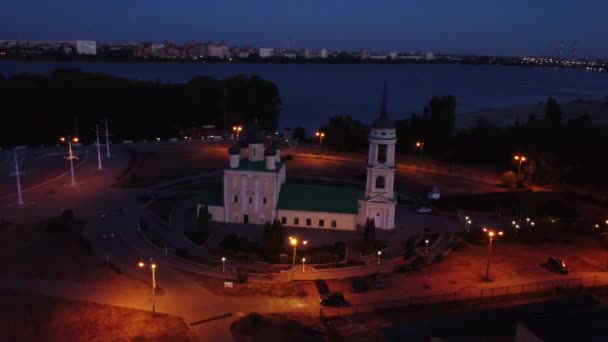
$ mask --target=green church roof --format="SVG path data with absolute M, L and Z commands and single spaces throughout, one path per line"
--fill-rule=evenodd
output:
M 268 172 L 276 172 L 280 171 L 281 167 L 283 166 L 283 162 L 276 162 L 276 168 L 273 170 L 267 170 L 266 167 L 265 161 L 251 161 L 247 159 L 239 160 L 239 166 L 236 168 L 226 168 L 226 170 L 245 171 Z
M 363 197 L 364 192 L 352 187 L 298 184 L 284 184 L 281 188 L 277 209 L 338 213 L 358 214 L 358 200 Z

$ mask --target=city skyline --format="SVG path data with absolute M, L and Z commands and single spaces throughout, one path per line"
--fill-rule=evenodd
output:
M 81 4 L 73 0 L 64 0 L 60 6 L 39 1 L 9 4 L 0 16 L 5 28 L 1 39 L 30 40 L 94 40 L 104 43 L 123 43 L 133 41 L 173 41 L 180 43 L 191 41 L 225 41 L 231 45 L 284 48 L 300 48 L 346 50 L 359 50 L 363 48 L 376 51 L 433 51 L 437 53 L 524 56 L 540 55 L 557 56 L 562 45 L 564 57 L 574 54 L 582 58 L 602 58 L 608 56 L 608 49 L 602 29 L 602 16 L 608 5 L 596 0 L 583 7 L 573 7 L 565 1 L 534 3 L 516 1 L 505 4 L 494 1 L 469 1 L 467 5 L 438 3 L 416 4 L 412 1 L 389 1 L 381 7 L 374 7 L 363 1 L 338 2 L 327 4 L 316 1 L 299 4 L 293 4 L 271 1 L 264 6 L 242 1 L 227 3 L 202 4 L 190 0 L 168 6 L 154 0 L 145 3 L 138 1 L 127 4 L 111 1 L 100 4 Z

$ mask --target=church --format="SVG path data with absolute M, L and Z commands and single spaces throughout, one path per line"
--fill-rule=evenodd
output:
M 236 223 L 263 224 L 268 221 L 279 220 L 284 226 L 338 230 L 356 230 L 357 225 L 363 225 L 368 218 L 372 218 L 377 229 L 394 229 L 397 197 L 393 189 L 396 168 L 395 147 L 397 139 L 395 126 L 388 116 L 386 86 L 385 82 L 379 117 L 373 122 L 369 136 L 369 149 L 367 161 L 367 178 L 365 192 L 353 187 L 286 183 L 286 164 L 280 157 L 280 146 L 275 142 L 267 145 L 265 136 L 260 131 L 249 134 L 228 149 L 229 165 L 223 172 L 223 182 L 220 186 L 205 193 L 200 198 L 197 212 L 205 204 L 208 208 L 209 216 L 212 221 Z

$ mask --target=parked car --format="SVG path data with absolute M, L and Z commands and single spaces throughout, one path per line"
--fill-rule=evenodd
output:
M 327 295 L 320 299 L 320 304 L 323 306 L 348 306 L 349 304 L 346 300 L 341 292 L 329 292 L 328 295 Z
M 550 257 L 547 262 L 547 266 L 551 269 L 559 273 L 563 274 L 567 274 L 569 273 L 569 269 L 566 265 L 564 261 L 556 257 Z
M 354 293 L 363 293 L 368 291 L 369 287 L 368 283 L 364 280 L 360 278 L 354 278 L 353 280 L 352 278 L 351 291 Z
M 385 284 L 384 277 L 380 274 L 378 274 L 376 278 L 376 283 L 375 287 L 378 289 L 383 289 L 385 288 Z
M 329 293 L 329 289 L 327 283 L 324 281 L 326 280 L 318 279 L 316 281 L 315 279 L 315 284 L 320 295 L 326 295 Z
M 418 213 L 430 213 L 432 210 L 430 208 L 422 206 L 418 207 L 416 208 L 418 209 L 416 209 Z

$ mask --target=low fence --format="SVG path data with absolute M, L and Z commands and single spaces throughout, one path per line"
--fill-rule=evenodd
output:
M 482 289 L 473 286 L 463 288 L 455 292 L 449 293 L 425 296 L 413 296 L 405 299 L 353 305 L 344 307 L 320 308 L 320 318 L 326 320 L 337 317 L 359 313 L 370 312 L 387 309 L 426 305 L 456 303 L 461 303 L 488 302 L 496 300 L 521 297 L 529 295 L 550 295 L 560 293 L 563 291 L 582 290 L 585 288 L 594 288 L 598 286 L 597 278 L 590 279 L 587 283 L 580 278 L 575 278 L 522 284 L 510 286 Z

